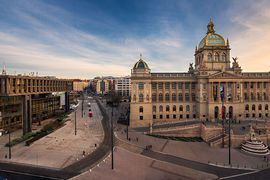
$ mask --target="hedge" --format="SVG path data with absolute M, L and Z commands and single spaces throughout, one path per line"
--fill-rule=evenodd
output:
M 19 138 L 14 139 L 9 143 L 11 144 L 7 143 L 4 145 L 7 147 L 11 146 L 11 147 L 24 141 L 35 135 L 35 133 L 31 132 L 29 132 Z

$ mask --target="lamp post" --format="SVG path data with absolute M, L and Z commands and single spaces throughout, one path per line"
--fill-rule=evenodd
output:
M 112 103 L 111 117 L 111 162 L 112 160 L 111 168 L 114 169 L 114 165 L 113 150 L 114 145 L 113 134 L 113 105 Z
M 74 121 L 75 125 L 74 124 L 75 132 L 75 137 L 77 132 L 76 125 L 76 113 L 77 109 L 75 109 L 75 123 Z
M 231 126 L 231 118 L 229 118 L 229 165 L 231 165 L 231 132 L 230 134 Z
M 9 159 L 11 159 L 11 143 L 10 145 L 11 141 L 10 134 L 10 129 L 8 130 L 9 136 Z

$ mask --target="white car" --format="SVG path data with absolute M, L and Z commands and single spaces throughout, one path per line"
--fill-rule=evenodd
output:
M 89 107 L 91 107 L 91 103 L 89 101 L 88 106 Z

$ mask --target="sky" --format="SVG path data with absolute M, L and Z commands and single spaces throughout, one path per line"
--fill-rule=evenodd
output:
M 194 48 L 206 34 L 206 27 L 211 17 L 215 25 L 215 32 L 230 40 L 231 57 L 237 56 L 240 65 L 244 72 L 268 72 L 270 68 L 270 0 L 221 0 L 217 1 L 211 0 L 107 0 L 42 0 L 0 0 L 0 64 L 2 69 L 4 62 L 8 74 L 27 74 L 34 72 L 45 76 L 49 75 L 61 78 L 75 78 L 88 79 L 98 76 L 123 76 L 130 75 L 131 69 L 140 57 L 140 53 L 149 66 L 152 72 L 187 72 L 190 63 L 194 61 Z

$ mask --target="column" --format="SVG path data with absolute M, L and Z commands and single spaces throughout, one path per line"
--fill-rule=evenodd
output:
M 217 100 L 220 104 L 221 101 L 220 92 L 220 82 L 218 82 L 217 95 Z
M 31 132 L 32 118 L 31 103 L 32 105 L 31 100 L 31 95 L 23 95 L 22 108 L 22 117 L 23 135 L 29 132 Z

